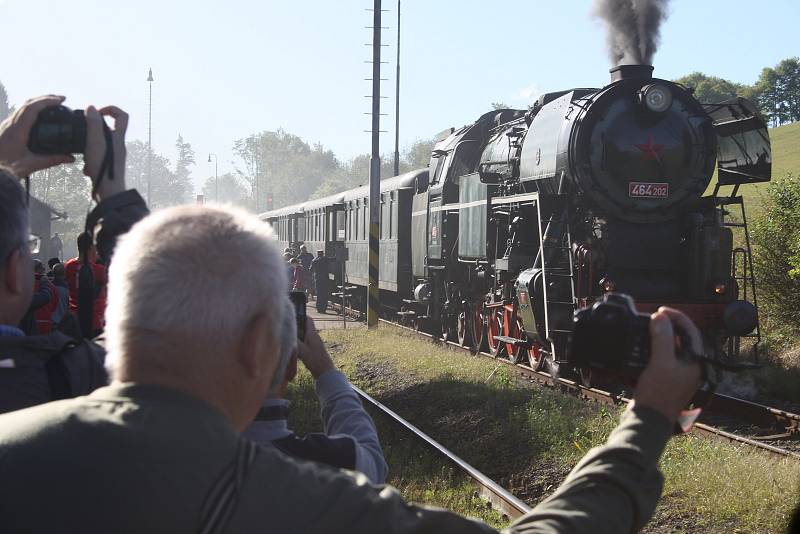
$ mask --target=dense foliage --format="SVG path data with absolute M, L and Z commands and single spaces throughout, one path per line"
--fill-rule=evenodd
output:
M 800 249 L 800 177 L 791 174 L 770 184 L 763 202 L 763 211 L 753 223 L 754 259 L 759 288 L 760 306 L 764 317 L 776 326 L 781 327 L 796 335 L 800 333 Z

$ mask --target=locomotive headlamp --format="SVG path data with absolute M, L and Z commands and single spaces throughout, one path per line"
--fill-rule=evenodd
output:
M 650 111 L 658 113 L 664 112 L 671 106 L 672 100 L 672 94 L 666 86 L 659 84 L 651 84 L 644 87 L 640 91 L 640 98 L 643 103 Z
M 599 284 L 605 292 L 612 292 L 616 290 L 616 285 L 609 277 L 605 277 L 600 280 Z
M 719 282 L 714 285 L 714 293 L 718 295 L 722 295 L 726 292 L 727 288 L 727 285 L 723 282 Z

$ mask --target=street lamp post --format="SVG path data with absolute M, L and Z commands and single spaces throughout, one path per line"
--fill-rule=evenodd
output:
M 149 104 L 148 127 L 148 158 L 147 163 L 148 167 L 147 184 L 147 201 L 148 205 L 151 205 L 151 188 L 152 166 L 152 82 L 154 81 L 152 71 L 150 67 L 147 80 L 149 84 Z
M 218 159 L 216 154 L 209 153 L 208 159 L 208 163 L 212 163 L 211 162 L 212 155 L 214 157 L 215 167 L 215 202 L 219 202 L 218 189 Z

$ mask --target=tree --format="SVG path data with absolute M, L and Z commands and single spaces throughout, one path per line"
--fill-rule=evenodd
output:
M 298 136 L 281 129 L 275 131 L 265 131 L 236 141 L 234 146 L 236 153 L 242 161 L 244 169 L 237 169 L 237 174 L 249 185 L 251 201 L 254 209 L 258 211 L 265 209 L 267 197 L 273 198 L 274 206 L 278 207 L 308 199 L 318 188 L 321 183 L 340 170 L 341 166 L 332 151 L 326 149 L 320 144 L 310 145 Z
M 190 201 L 194 187 L 191 178 L 190 166 L 195 165 L 195 153 L 190 144 L 184 141 L 179 133 L 176 143 L 176 148 L 178 155 L 175 167 L 175 180 L 181 190 L 183 191 L 182 200 L 184 202 Z
M 190 182 L 177 176 L 172 170 L 170 161 L 163 155 L 152 153 L 151 166 L 150 190 L 148 196 L 148 148 L 146 144 L 138 140 L 127 143 L 127 160 L 126 179 L 131 186 L 137 188 L 147 199 L 149 195 L 151 210 L 189 202 L 193 188 Z
M 800 333 L 800 301 L 797 297 L 800 292 L 800 178 L 788 174 L 786 177 L 769 185 L 764 202 L 764 211 L 754 222 L 752 235 L 754 244 L 754 264 L 759 285 L 759 305 L 769 321 L 779 326 L 787 328 L 795 334 Z
M 0 121 L 4 120 L 4 119 L 10 115 L 13 110 L 9 105 L 7 92 L 3 84 L 0 82 Z
M 775 68 L 778 78 L 778 87 L 780 94 L 780 98 L 787 122 L 792 122 L 800 120 L 800 58 L 795 57 L 782 60 Z
M 490 106 L 492 110 L 496 111 L 500 110 L 509 109 L 511 108 L 506 104 L 502 102 L 492 102 Z
M 34 173 L 30 180 L 30 191 L 31 195 L 49 205 L 57 212 L 66 217 L 54 220 L 52 224 L 52 231 L 60 233 L 68 250 L 74 250 L 73 245 L 76 241 L 77 235 L 84 230 L 85 220 L 91 206 L 91 180 L 83 174 L 83 163 L 82 156 L 78 155 L 75 163 L 56 166 Z
M 743 96 L 752 91 L 749 87 L 717 77 L 711 76 L 698 72 L 693 72 L 674 81 L 685 86 L 694 88 L 694 97 L 702 103 L 719 103 L 739 96 Z
M 418 139 L 403 151 L 403 156 L 401 161 L 407 164 L 410 170 L 423 168 L 429 166 L 432 151 L 435 143 L 432 139 Z
M 206 202 L 211 202 L 216 201 L 222 203 L 230 203 L 247 208 L 251 207 L 249 186 L 242 179 L 231 173 L 227 173 L 217 177 L 217 179 L 213 176 L 208 177 L 203 186 L 203 194 Z

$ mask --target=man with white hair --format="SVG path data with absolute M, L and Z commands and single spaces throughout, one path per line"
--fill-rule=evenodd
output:
M 107 315 L 108 347 L 114 382 L 86 397 L 53 402 L 0 416 L 0 509 L 4 532 L 158 532 L 181 533 L 258 532 L 346 533 L 389 532 L 485 533 L 494 531 L 485 524 L 442 510 L 408 505 L 392 487 L 370 485 L 363 475 L 322 468 L 317 464 L 292 460 L 276 450 L 257 446 L 239 434 L 255 416 L 267 392 L 282 378 L 292 334 L 279 327 L 288 311 L 287 276 L 269 227 L 252 215 L 227 207 L 186 206 L 166 209 L 145 218 L 120 239 L 110 268 Z M 696 353 L 702 349 L 699 332 L 681 312 L 662 308 L 651 317 L 652 357 L 634 392 L 634 402 L 605 446 L 591 450 L 554 494 L 509 528 L 508 532 L 629 532 L 640 528 L 653 512 L 663 484 L 657 463 L 678 414 L 699 386 L 699 365 L 676 359 L 673 322 L 689 335 Z M 301 359 L 306 351 L 325 349 L 299 343 Z

